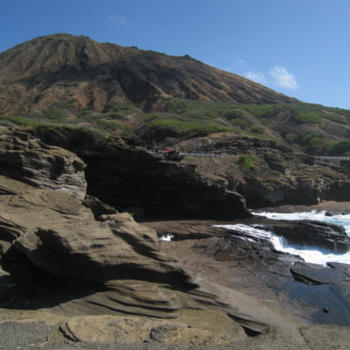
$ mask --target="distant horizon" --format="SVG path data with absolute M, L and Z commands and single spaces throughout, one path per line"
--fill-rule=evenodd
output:
M 286 3 L 279 0 L 267 0 L 263 2 L 256 0 L 235 1 L 219 0 L 214 4 L 211 0 L 190 0 L 174 4 L 168 1 L 150 0 L 146 3 L 140 0 L 131 0 L 126 3 L 117 3 L 112 0 L 94 0 L 76 1 L 63 0 L 59 3 L 52 3 L 42 0 L 28 3 L 21 0 L 4 0 L 0 5 L 0 30 L 8 35 L 0 37 L 0 53 L 36 37 L 58 34 L 85 35 L 98 42 L 107 42 L 126 47 L 134 46 L 142 50 L 150 50 L 174 56 L 188 55 L 197 60 L 214 67 L 252 80 L 275 91 L 305 102 L 350 110 L 350 34 L 349 17 L 350 5 L 348 0 L 339 0 L 332 2 L 313 0 L 298 0 Z

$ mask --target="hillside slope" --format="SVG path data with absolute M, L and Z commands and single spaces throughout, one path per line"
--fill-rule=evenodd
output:
M 79 109 L 93 106 L 94 111 L 101 112 L 107 109 L 112 102 L 132 103 L 144 110 L 150 110 L 161 96 L 167 96 L 205 101 L 218 101 L 238 103 L 266 103 L 289 102 L 291 99 L 242 77 L 213 68 L 187 56 L 179 57 L 170 56 L 151 51 L 145 51 L 132 47 L 123 47 L 108 43 L 99 43 L 84 36 L 78 37 L 66 34 L 57 34 L 37 38 L 19 45 L 5 52 L 0 55 L 0 113 L 14 113 L 14 114 L 37 111 L 48 107 L 54 102 L 61 101 L 72 102 Z
M 99 43 L 87 37 L 64 34 L 56 34 L 37 38 L 19 45 L 0 54 L 0 123 L 13 123 L 34 126 L 64 127 L 69 126 L 94 129 L 105 135 L 117 135 L 147 147 L 166 144 L 171 146 L 182 145 L 184 140 L 207 136 L 216 144 L 227 144 L 227 140 L 238 137 L 247 137 L 273 141 L 281 145 L 313 154 L 343 155 L 350 149 L 349 111 L 345 110 L 304 103 L 276 92 L 242 77 L 211 67 L 188 56 L 177 57 L 130 47 L 123 47 L 109 43 Z M 196 141 L 191 150 L 199 150 Z

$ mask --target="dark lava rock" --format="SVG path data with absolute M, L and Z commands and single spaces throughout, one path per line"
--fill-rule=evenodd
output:
M 321 247 L 334 252 L 341 253 L 347 252 L 350 248 L 350 240 L 345 231 L 344 228 L 338 225 L 309 220 L 291 221 L 281 220 L 279 221 L 272 221 L 267 226 L 276 234 L 284 237 L 288 242 L 288 243 L 301 245 Z
M 303 263 L 299 262 L 294 265 L 291 269 L 294 276 L 303 281 L 307 281 L 311 284 L 323 284 L 338 283 L 346 280 L 349 278 L 340 270 L 334 269 L 329 267 L 325 267 L 321 265 L 319 265 L 308 263 Z
M 349 276 L 345 271 L 350 269 L 350 265 L 342 264 L 338 266 L 334 263 L 336 267 L 326 267 L 314 264 L 298 262 L 290 269 L 296 281 L 303 283 L 299 286 L 290 284 L 291 288 L 291 292 L 294 296 L 318 307 L 319 311 L 315 313 L 314 318 L 321 323 L 334 323 L 350 326 L 350 297 L 349 284 L 350 280 Z M 327 264 L 332 265 L 333 263 Z
M 181 164 L 176 161 L 164 160 L 162 156 L 141 147 L 129 146 L 117 139 L 101 140 L 82 137 L 82 143 L 78 144 L 74 142 L 77 135 L 66 132 L 61 135 L 57 133 L 51 138 L 51 132 L 42 129 L 35 135 L 50 144 L 63 146 L 76 153 L 86 162 L 87 166 L 85 173 L 88 184 L 88 194 L 98 198 L 104 202 L 111 205 L 121 211 L 125 211 L 130 207 L 143 209 L 143 219 L 167 218 L 226 219 L 245 218 L 251 216 L 246 207 L 245 199 L 238 193 L 228 190 L 226 184 L 218 183 L 196 173 L 195 166 Z M 92 141 L 85 143 L 85 139 Z
M 341 270 L 343 272 L 349 277 L 350 277 L 350 265 L 348 264 L 341 263 L 335 262 L 328 262 L 327 265 L 335 269 Z

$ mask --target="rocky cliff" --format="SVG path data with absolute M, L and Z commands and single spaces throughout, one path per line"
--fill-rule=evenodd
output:
M 46 188 L 64 191 L 72 194 L 81 201 L 85 198 L 87 185 L 86 183 L 84 171 L 86 165 L 81 159 L 74 154 L 64 149 L 44 144 L 37 139 L 33 139 L 28 133 L 15 129 L 10 129 L 0 126 L 0 174 L 8 176 L 42 188 Z
M 182 164 L 176 161 L 166 161 L 162 155 L 137 146 L 128 145 L 121 139 L 115 138 L 105 139 L 96 137 L 91 133 L 75 129 L 65 129 L 61 132 L 44 128 L 39 128 L 33 133 L 47 143 L 67 148 L 76 153 L 88 164 L 86 171 L 86 178 L 89 184 L 88 193 L 93 195 L 121 210 L 138 212 L 144 219 L 157 218 L 179 218 L 230 219 L 250 216 L 245 204 L 245 199 L 238 193 L 227 188 L 226 183 L 216 179 L 203 176 L 196 172 L 194 166 Z
M 326 269 L 303 263 L 301 258 L 280 253 L 274 250 L 266 235 L 243 232 L 240 228 L 229 230 L 198 221 L 149 222 L 143 225 L 136 223 L 130 214 L 124 213 L 85 193 L 86 186 L 84 174 L 85 163 L 73 153 L 56 146 L 48 146 L 22 131 L 2 128 L 0 147 L 1 176 L 0 183 L 0 345 L 23 348 L 43 346 L 65 348 L 91 346 L 103 348 L 120 343 L 151 348 L 155 346 L 230 346 L 254 349 L 258 345 L 264 349 L 287 344 L 293 339 L 293 346 L 304 347 L 308 344 L 318 344 L 318 334 L 335 334 L 340 343 L 344 344 L 345 328 L 338 326 L 310 326 L 310 321 L 349 325 L 349 314 L 336 305 L 348 305 L 348 295 L 345 286 L 348 281 L 348 266 L 341 264 L 332 264 Z M 149 174 L 156 174 L 162 183 L 158 191 L 179 191 L 180 178 L 186 191 L 200 191 L 180 193 L 176 203 L 185 206 L 175 214 L 202 215 L 214 205 L 213 215 L 223 212 L 230 217 L 241 218 L 250 216 L 240 195 L 226 190 L 225 183 L 204 180 L 189 167 L 164 160 L 143 149 L 127 146 L 114 142 L 99 142 L 91 148 L 84 147 L 88 170 L 91 163 L 95 172 L 110 163 L 112 171 L 102 180 L 107 192 L 107 180 L 113 189 L 118 180 L 131 187 L 133 176 L 126 180 L 127 168 L 132 176 L 136 171 L 135 164 L 139 163 L 147 183 Z M 301 307 L 287 302 L 291 289 L 300 287 L 300 283 L 323 286 L 322 307 L 328 312 L 315 312 L 311 305 Z M 333 239 L 338 243 L 332 249 L 346 250 L 350 242 L 343 233 L 328 225 L 318 226 L 315 232 L 313 223 L 308 226 L 299 225 L 297 235 L 306 238 L 304 231 L 311 230 L 327 244 Z M 147 193 L 153 210 L 159 205 L 160 215 L 169 214 L 153 188 Z M 109 197 L 103 190 L 99 193 L 117 204 L 119 200 L 125 205 L 127 191 L 120 188 Z M 244 222 L 254 231 L 257 223 L 269 229 L 270 221 L 251 217 Z M 286 223 L 273 223 L 276 233 Z M 296 239 L 290 224 L 287 238 Z M 161 241 L 164 236 L 174 236 L 174 241 Z M 131 189 L 131 200 L 137 198 Z
M 195 141 L 190 140 L 183 143 L 183 147 L 193 152 L 208 154 L 205 156 L 199 157 L 187 156 L 181 163 L 195 165 L 197 172 L 203 176 L 216 177 L 226 180 L 228 189 L 239 192 L 245 197 L 250 208 L 257 208 L 287 204 L 299 205 L 304 204 L 316 204 L 324 200 L 348 201 L 350 184 L 349 173 L 345 163 L 309 156 L 299 151 L 295 151 L 270 141 L 253 138 L 224 138 L 210 139 L 206 137 Z M 220 154 L 226 155 L 221 158 Z

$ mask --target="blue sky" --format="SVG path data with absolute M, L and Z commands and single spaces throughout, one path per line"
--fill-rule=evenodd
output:
M 97 41 L 114 43 L 125 46 L 135 46 L 174 55 L 182 55 L 187 54 L 208 64 L 250 78 L 287 95 L 296 97 L 301 100 L 335 107 L 350 108 L 350 48 L 350 0 L 122 0 L 0 0 L 0 52 L 17 44 L 38 36 L 62 32 L 78 35 L 87 35 Z

